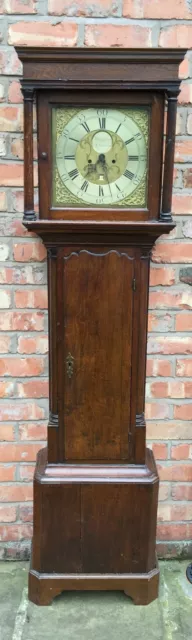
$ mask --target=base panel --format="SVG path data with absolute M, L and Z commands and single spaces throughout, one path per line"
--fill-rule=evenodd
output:
M 158 593 L 159 570 L 157 564 L 155 550 L 156 526 L 158 491 L 158 476 L 153 455 L 150 450 L 146 450 L 146 461 L 144 465 L 123 464 L 119 465 L 98 465 L 47 464 L 46 450 L 41 450 L 38 455 L 34 481 L 34 508 L 33 545 L 29 583 L 29 597 L 34 603 L 43 605 L 50 604 L 53 598 L 65 590 L 121 590 L 137 604 L 147 604 L 156 598 Z
M 64 591 L 77 590 L 87 591 L 92 590 L 103 590 L 107 591 L 116 590 L 124 591 L 127 596 L 131 598 L 136 605 L 147 605 L 158 597 L 159 577 L 158 562 L 156 568 L 147 574 L 135 574 L 109 575 L 83 574 L 79 575 L 71 574 L 57 574 L 53 575 L 40 573 L 31 569 L 29 573 L 29 599 L 34 603 L 38 605 L 50 605 L 55 597 Z

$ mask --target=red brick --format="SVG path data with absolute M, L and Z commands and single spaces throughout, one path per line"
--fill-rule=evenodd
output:
M 10 381 L 8 382 L 0 381 L 0 398 L 13 397 L 15 394 L 15 387 L 14 382 Z
M 19 426 L 19 432 L 20 440 L 24 441 L 33 440 L 37 440 L 39 441 L 46 440 L 47 436 L 47 423 L 42 423 L 38 422 L 40 423 L 26 423 Z
M 158 381 L 151 383 L 152 384 L 147 383 L 147 396 L 150 397 L 160 398 L 167 397 L 168 395 L 168 383 L 163 381 Z
M 24 313 L 13 312 L 13 318 L 12 329 L 18 331 L 20 330 L 25 331 L 40 331 L 44 329 L 44 316 L 45 315 L 40 312 Z
M 22 95 L 21 90 L 21 86 L 19 82 L 15 80 L 14 80 L 10 83 L 8 91 L 8 101 L 12 103 L 22 103 L 23 98 Z
M 38 452 L 41 447 L 41 444 L 17 444 L 19 443 L 13 444 L 0 444 L 0 462 L 16 462 L 35 461 Z
M 166 484 L 160 483 L 159 491 L 159 495 L 158 497 L 159 501 L 164 501 L 168 499 L 169 495 L 169 486 Z
M 14 525 L 0 526 L 0 541 L 15 541 L 24 539 L 29 538 L 31 538 L 32 534 L 32 526 L 29 524 L 18 524 Z
M 192 360 L 190 359 L 179 359 L 177 360 L 176 361 L 176 374 L 177 376 L 186 377 L 191 377 L 192 375 Z
M 10 163 L 8 164 L 1 164 L 1 185 L 10 186 L 22 186 L 23 184 L 23 165 L 22 165 L 18 163 Z
M 31 380 L 31 381 L 22 383 L 18 382 L 17 387 L 17 393 L 18 397 L 23 398 L 47 398 L 48 396 L 48 381 L 46 380 L 34 380 L 36 381 Z
M 35 376 L 39 375 L 44 372 L 44 362 L 42 358 L 20 358 L 17 356 L 13 357 L 0 359 L 0 376 L 7 375 L 17 377 Z
M 14 426 L 11 424 L 6 423 L 4 426 L 1 422 L 0 427 L 0 441 L 13 441 L 14 439 Z
M 148 403 L 147 402 L 145 411 L 146 419 L 162 419 L 169 418 L 169 407 L 167 404 L 157 403 Z
M 161 291 L 156 292 L 154 291 L 150 291 L 149 296 L 149 309 L 161 309 L 180 308 L 185 309 L 192 308 L 192 296 L 190 292 L 186 291 L 182 293 L 173 293 Z
M 160 31 L 159 45 L 163 47 L 174 47 L 191 48 L 192 36 L 192 25 L 187 25 L 180 24 L 172 26 L 166 27 Z
M 148 315 L 148 331 L 151 332 L 155 331 L 156 332 L 167 332 L 173 328 L 173 319 L 171 315 L 167 314 L 161 315 L 159 316 L 153 313 L 154 314 L 150 313 Z
M 0 106 L 0 130 L 3 131 L 14 132 L 21 131 L 23 127 L 23 120 L 21 107 L 7 106 L 2 106 L 4 105 Z
M 43 271 L 40 266 L 38 269 L 33 269 L 32 265 L 25 265 L 27 266 L 6 267 L 0 268 L 0 284 L 40 284 L 44 281 L 44 276 Z
M 75 23 L 65 22 L 60 22 L 52 25 L 50 22 L 23 22 L 21 21 L 15 24 L 9 26 L 9 30 L 8 43 L 12 45 L 44 46 L 51 47 L 75 46 L 77 43 L 78 31 L 78 27 Z
M 160 504 L 158 510 L 158 520 L 163 522 L 167 521 L 167 522 L 171 521 L 175 522 L 176 521 L 185 521 L 192 520 L 192 505 L 182 505 Z
M 7 403 L 1 403 L 0 408 L 0 420 L 5 421 L 15 420 L 16 421 L 25 420 L 29 420 L 44 419 L 44 410 L 36 404 L 19 404 L 14 400 Z
M 147 358 L 147 376 L 151 377 L 152 376 L 163 376 L 168 377 L 172 375 L 172 364 L 170 361 L 166 360 L 151 359 Z
M 16 466 L 14 465 L 5 464 L 1 464 L 0 467 L 0 482 L 12 482 L 15 480 L 15 476 Z M 4 491 L 6 495 L 7 486 L 6 488 L 3 484 L 3 486 L 0 486 L 0 498 L 1 502 L 6 502 L 5 498 L 3 498 L 4 494 Z M 12 501 L 10 498 L 7 502 Z
M 164 466 L 158 465 L 159 475 L 160 475 L 160 479 L 164 481 L 178 481 L 184 482 L 182 481 L 191 482 L 192 480 L 192 464 L 181 464 L 179 465 L 175 463 L 173 464 L 169 464 L 169 466 Z
M 186 169 L 183 173 L 183 186 L 186 188 L 192 188 L 192 169 L 190 168 L 188 169 Z
M 0 308 L 2 309 L 9 308 L 11 305 L 11 292 L 9 290 L 5 290 L 5 288 L 1 289 L 0 290 Z
M 190 76 L 190 72 L 189 61 L 186 57 L 179 66 L 179 78 L 186 79 Z M 180 3 L 180 0 L 179 1 Z
M 37 241 L 32 243 L 32 242 L 24 244 L 24 243 L 15 244 L 13 250 L 14 259 L 19 262 L 37 261 L 40 262 L 44 260 L 46 256 L 46 251 L 45 247 L 41 242 Z
M 186 443 L 185 444 L 181 444 L 172 446 L 171 449 L 171 459 L 180 460 L 185 460 L 190 458 L 192 450 L 191 445 L 190 445 Z
M 156 460 L 163 460 L 167 459 L 168 455 L 168 448 L 166 444 L 162 443 L 153 443 L 152 448 L 154 455 Z
M 177 523 L 179 524 L 168 523 L 170 524 L 158 524 L 157 529 L 157 535 L 160 540 L 190 540 L 192 536 L 192 524 L 183 524 Z
M 172 209 L 175 215 L 187 215 L 192 214 L 192 200 L 191 195 L 181 195 L 173 194 L 172 205 Z
M 187 262 L 192 263 L 192 243 L 181 242 L 177 242 L 171 244 L 170 242 L 165 244 L 161 243 L 156 244 L 152 254 L 152 260 L 155 262 L 163 262 L 174 263 Z
M 47 303 L 48 305 L 47 296 L 47 289 L 48 288 L 44 289 L 40 288 L 42 289 L 26 290 L 17 290 L 15 293 L 15 304 L 16 308 L 34 308 L 47 309 Z
M 188 440 L 192 439 L 192 432 L 190 423 L 182 422 L 174 422 L 170 421 L 166 423 L 164 422 L 147 422 L 147 437 L 151 440 L 164 440 L 162 441 L 171 440 L 178 440 L 176 439 L 184 440 Z
M 12 156 L 17 159 L 23 159 L 24 155 L 24 148 L 23 139 L 19 138 L 12 138 L 11 145 L 11 152 Z
M 8 522 L 14 522 L 16 519 L 16 508 L 10 505 L 6 507 L 4 506 L 0 506 L 0 521 L 1 523 Z
M 182 314 L 180 313 L 176 315 L 176 320 L 175 327 L 176 331 L 182 332 L 183 331 L 192 331 L 192 315 L 191 313 L 187 314 Z
M 192 135 L 192 114 L 191 112 L 188 116 L 187 121 L 187 133 L 190 135 Z
M 77 16 L 98 17 L 117 16 L 119 15 L 119 11 L 117 3 L 112 0 L 94 0 L 94 4 L 90 4 L 90 0 L 76 0 L 74 4 L 69 0 L 57 0 L 57 2 L 54 0 L 48 0 L 48 10 L 49 14 L 54 15 L 66 15 L 70 17 Z
M 172 496 L 173 500 L 181 500 L 192 501 L 192 485 L 188 485 L 177 483 L 172 486 Z
M 148 396 L 156 398 L 170 397 L 171 398 L 192 398 L 192 382 L 186 382 L 188 383 L 177 381 L 165 382 L 157 381 L 150 384 L 147 382 L 147 392 Z
M 166 337 L 162 336 L 154 337 L 153 338 L 149 337 L 148 342 L 148 354 L 162 353 L 166 355 L 173 354 L 173 355 L 178 353 L 185 354 L 192 353 L 192 338 L 188 337 L 177 337 L 177 335 L 170 336 Z
M 0 312 L 0 331 L 8 331 L 12 330 L 19 331 L 41 331 L 44 327 L 44 315 L 40 312 L 26 313 L 10 311 L 11 312 Z
M 23 353 L 30 354 L 34 353 L 45 354 L 48 352 L 48 336 L 41 335 L 36 338 L 36 337 L 32 338 L 34 337 L 25 338 L 24 336 L 20 336 L 18 339 L 18 351 L 20 354 Z
M 4 0 L 4 13 L 13 14 L 31 14 L 36 13 L 36 0 L 25 0 Z
M 174 409 L 174 418 L 180 420 L 180 419 L 185 420 L 192 420 L 192 404 L 183 404 L 180 406 L 175 406 Z
M 154 268 L 151 264 L 150 275 L 150 286 L 165 285 L 171 285 L 175 283 L 175 270 L 172 268 L 167 267 L 159 268 Z
M 0 336 L 0 353 L 8 353 L 10 350 L 10 346 L 11 342 L 10 340 L 10 336 L 7 336 L 4 335 Z
M 2 191 L 1 193 L 0 191 L 0 211 L 6 211 L 7 209 L 7 198 L 6 193 Z
M 134 25 L 122 25 L 98 24 L 85 27 L 85 45 L 89 46 L 106 47 L 114 47 L 118 46 L 125 47 L 151 47 L 151 29 L 145 27 Z
M 35 467 L 34 465 L 20 465 L 19 471 L 20 475 L 20 480 L 26 482 L 31 482 L 33 479 Z
M 164 504 L 160 503 L 162 504 L 158 504 L 158 522 L 170 521 L 170 505 L 168 504 Z
M 22 73 L 22 65 L 20 61 L 16 52 L 14 49 L 10 50 L 10 47 L 6 54 L 3 54 L 2 66 L 1 73 L 7 75 L 21 75 Z
M 192 103 L 192 83 L 188 83 L 182 82 L 181 85 L 181 89 L 178 98 L 178 103 L 181 104 L 185 104 Z
M 25 506 L 21 505 L 19 511 L 19 519 L 24 522 L 32 522 L 33 518 L 33 507 L 32 505 L 28 506 L 24 505 Z
M 161 1 L 162 2 L 147 0 L 139 0 L 139 4 L 137 0 L 124 0 L 123 7 L 123 14 L 125 17 L 138 19 L 143 18 L 159 20 L 177 19 L 182 20 L 187 19 L 191 20 L 191 12 L 189 7 L 184 0 L 169 0 L 169 2 Z
M 192 150 L 192 141 L 187 139 L 181 140 L 176 139 L 175 150 L 175 162 L 191 162 Z
M 16 484 L 9 486 L 10 485 L 5 486 L 5 485 L 0 486 L 0 498 L 1 502 L 5 503 L 14 502 L 22 502 L 31 501 L 33 497 L 33 488 L 31 484 L 31 486 L 22 484 Z M 12 480 L 14 479 L 13 477 Z

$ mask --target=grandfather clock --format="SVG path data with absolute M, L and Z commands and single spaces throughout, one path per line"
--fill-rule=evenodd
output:
M 144 408 L 149 266 L 151 248 L 158 237 L 172 229 L 171 204 L 177 95 L 179 91 L 178 66 L 185 54 L 185 50 L 93 49 L 55 49 L 26 47 L 16 49 L 20 59 L 24 64 L 22 86 L 24 98 L 25 200 L 24 223 L 27 229 L 37 233 L 46 245 L 48 257 L 50 414 L 48 428 L 48 447 L 39 452 L 34 479 L 34 525 L 32 557 L 29 578 L 29 598 L 37 604 L 46 605 L 63 590 L 122 590 L 137 604 L 147 604 L 157 597 L 159 573 L 155 550 L 158 485 L 158 476 L 152 452 L 146 446 Z M 33 103 L 35 95 L 37 106 L 39 193 L 39 220 L 35 215 L 33 193 Z M 167 104 L 167 128 L 163 172 L 163 138 Z

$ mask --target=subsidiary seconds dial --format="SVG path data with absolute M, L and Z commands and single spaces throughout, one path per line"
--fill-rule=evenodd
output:
M 130 116 L 128 109 L 124 111 L 116 109 L 89 108 L 80 111 L 70 119 L 58 138 L 56 146 L 56 165 L 61 179 L 66 188 L 82 206 L 82 203 L 95 206 L 109 206 L 118 203 L 124 205 L 123 201 L 129 197 L 138 186 L 146 175 L 147 156 L 146 141 L 144 134 L 138 124 L 137 119 L 134 119 L 134 110 Z

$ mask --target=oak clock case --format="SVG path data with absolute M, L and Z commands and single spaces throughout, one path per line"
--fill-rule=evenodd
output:
M 32 555 L 29 576 L 29 598 L 37 604 L 46 605 L 63 590 L 122 590 L 137 604 L 147 604 L 158 596 L 159 569 L 156 554 L 156 528 L 159 479 L 152 451 L 146 448 L 146 429 L 144 413 L 148 298 L 150 254 L 155 240 L 172 229 L 171 205 L 177 96 L 179 91 L 178 67 L 184 56 L 184 50 L 56 49 L 24 48 L 16 49 L 24 69 L 22 84 L 24 97 L 25 201 L 24 225 L 42 238 L 48 253 L 49 375 L 50 388 L 49 399 L 50 410 L 47 448 L 39 451 L 34 478 L 34 517 Z M 34 210 L 33 167 L 33 107 L 35 95 L 37 107 L 39 197 L 39 220 Z M 163 143 L 165 104 L 167 102 L 167 129 L 163 170 Z

